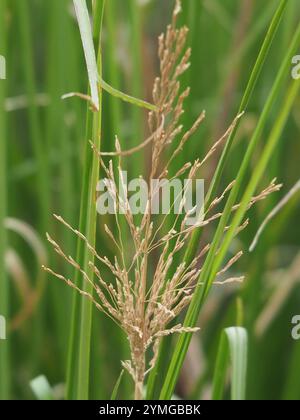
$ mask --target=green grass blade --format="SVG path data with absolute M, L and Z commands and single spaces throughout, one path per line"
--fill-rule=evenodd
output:
M 205 291 L 206 296 L 212 283 L 212 277 L 215 277 L 218 268 L 221 265 L 239 224 L 242 220 L 247 210 L 250 201 L 266 168 L 274 150 L 281 136 L 288 117 L 299 91 L 300 83 L 299 81 L 295 81 L 290 88 L 281 111 L 258 163 L 251 179 L 242 198 L 240 207 L 234 217 L 229 230 L 228 230 L 221 248 L 215 260 L 212 268 L 212 272 Z
M 75 190 L 74 161 L 73 157 L 74 143 L 74 134 L 69 127 L 67 130 L 65 117 L 69 104 L 61 100 L 61 95 L 70 89 L 74 89 L 74 67 L 70 58 L 71 51 L 68 33 L 70 29 L 77 35 L 74 20 L 69 15 L 67 9 L 68 0 L 52 0 L 51 5 L 43 5 L 47 18 L 45 46 L 47 53 L 47 64 L 44 79 L 44 88 L 50 100 L 49 104 L 45 109 L 45 113 L 39 108 L 39 115 L 44 141 L 39 140 L 47 149 L 46 157 L 48 166 L 49 180 L 51 187 L 47 189 L 48 199 L 51 203 L 46 209 L 47 213 L 47 226 L 42 231 L 44 236 L 45 229 L 49 232 L 57 228 L 51 215 L 51 211 L 62 215 L 73 224 L 77 223 L 76 203 L 79 196 Z M 42 339 L 45 332 L 46 319 L 46 312 L 51 310 L 53 322 L 53 332 L 55 331 L 57 345 L 62 350 L 56 361 L 56 365 L 62 375 L 65 375 L 68 343 L 66 336 L 70 329 L 70 317 L 65 317 L 66 313 L 71 311 L 72 296 L 67 288 L 63 289 L 55 282 L 47 282 L 47 295 L 44 299 L 50 301 L 51 308 L 47 309 L 42 304 L 40 310 L 43 316 L 37 316 L 36 321 L 42 321 Z M 75 238 L 66 230 L 61 227 L 57 234 L 64 245 L 74 256 Z M 49 251 L 49 264 L 56 266 L 60 261 Z M 54 196 L 53 192 L 53 176 L 54 172 L 59 186 Z M 64 267 L 63 274 L 69 277 L 73 274 L 72 268 Z M 31 29 L 36 21 L 36 16 L 32 14 Z M 39 357 L 32 352 L 32 360 L 37 361 Z M 81 53 L 81 43 L 77 42 L 78 52 Z M 39 63 L 36 62 L 36 72 L 39 76 Z M 42 370 L 40 365 L 33 373 Z M 39 78 L 37 88 L 41 88 Z M 60 39 L 64 39 L 63 44 Z M 64 305 L 60 305 L 63 300 Z M 22 2 L 26 4 L 30 2 Z
M 25 2 L 13 1 L 18 21 L 20 41 L 20 60 L 24 82 L 25 90 L 28 100 L 28 106 L 24 113 L 28 119 L 28 128 L 29 142 L 36 165 L 36 173 L 33 181 L 36 191 L 34 200 L 38 210 L 36 220 L 38 222 L 37 227 L 42 234 L 49 229 L 49 225 L 51 202 L 51 186 L 50 173 L 48 139 L 46 135 L 46 141 L 41 141 L 45 132 L 42 128 L 40 110 L 36 103 L 36 96 L 38 92 L 37 73 L 35 65 L 34 44 L 33 39 L 32 26 L 34 18 L 29 2 Z M 38 310 L 38 314 L 35 318 L 32 326 L 33 334 L 31 342 L 32 350 L 30 353 L 31 364 L 33 369 L 38 369 L 37 365 L 39 352 L 38 349 L 41 345 L 45 329 L 43 324 L 44 322 L 45 310 L 42 304 Z
M 124 370 L 122 370 L 115 385 L 111 396 L 111 401 L 116 400 L 118 393 L 121 382 L 124 374 Z
M 100 84 L 101 88 L 110 94 L 124 101 L 152 111 L 156 109 L 154 105 L 126 94 L 111 86 L 102 79 L 101 75 L 98 73 L 96 56 L 92 38 L 92 33 L 87 6 L 85 0 L 73 0 L 77 18 L 79 25 L 85 56 L 88 71 L 91 94 L 92 102 L 96 109 L 99 110 L 98 82 Z
M 264 64 L 273 40 L 281 21 L 288 2 L 288 0 L 281 0 L 280 4 L 273 18 L 262 46 L 252 72 L 240 105 L 238 113 L 244 112 L 247 108 L 261 71 Z M 209 190 L 207 200 L 209 201 L 214 195 L 217 189 L 233 142 L 239 125 L 239 121 L 232 133 L 229 137 L 221 157 Z
M 1 311 L 0 315 L 4 316 L 8 321 L 9 317 L 9 287 L 5 264 L 5 254 L 7 247 L 6 231 L 3 223 L 7 213 L 7 197 L 6 182 L 7 176 L 6 172 L 7 168 L 6 161 L 6 117 L 4 109 L 4 104 L 7 81 L 0 79 L 0 311 Z M 0 369 L 1 373 L 0 378 L 0 399 L 8 399 L 10 395 L 10 370 L 9 345 L 8 340 L 0 340 Z M 6 27 L 5 23 L 6 5 L 6 0 L 0 0 L 0 54 L 5 57 L 6 55 Z
M 230 357 L 232 367 L 231 378 L 231 400 L 245 400 L 246 392 L 247 363 L 248 343 L 248 337 L 247 332 L 244 328 L 238 327 L 231 327 L 225 329 L 222 334 L 215 369 L 212 399 L 215 400 L 221 400 L 223 397 L 224 388 L 229 358 Z
M 246 153 L 238 174 L 235 185 L 227 201 L 223 216 L 218 227 L 218 231 L 215 238 L 213 247 L 216 249 L 210 253 L 210 266 L 216 267 L 224 257 L 224 253 L 226 246 L 228 250 L 228 241 L 233 238 L 232 231 L 237 228 L 236 221 L 241 219 L 245 215 L 245 210 L 248 205 L 246 194 L 253 194 L 271 156 L 268 151 L 269 144 L 277 143 L 284 126 L 290 110 L 297 93 L 299 83 L 296 82 L 292 83 L 290 96 L 286 96 L 285 105 L 281 111 L 280 116 L 277 120 L 273 130 L 271 133 L 269 140 L 259 161 L 241 202 L 241 205 L 234 218 L 231 227 L 225 237 L 220 253 L 215 259 L 212 255 L 216 250 L 222 236 L 221 229 L 223 231 L 229 218 L 232 207 L 246 174 L 246 170 L 250 162 L 251 157 L 265 126 L 266 122 L 278 95 L 287 76 L 290 75 L 290 61 L 300 41 L 300 24 L 291 45 L 291 46 L 279 71 L 278 75 L 260 118 L 256 129 L 250 142 Z M 211 286 L 210 282 L 205 283 L 204 290 L 205 288 L 204 296 L 206 296 Z
M 253 45 L 260 35 L 263 34 L 267 26 L 271 16 L 275 16 L 274 12 L 277 8 L 273 2 L 270 2 L 263 10 L 255 22 L 253 22 L 250 33 L 246 36 L 243 43 L 233 54 L 228 61 L 226 67 L 226 71 L 230 71 L 240 62 L 247 57 L 247 54 L 249 54 Z
M 99 76 L 99 81 L 101 88 L 113 96 L 122 100 L 126 102 L 151 111 L 155 111 L 156 110 L 156 106 L 145 101 L 126 94 L 111 86 L 107 83 L 100 77 Z
M 99 112 L 99 105 L 98 82 L 98 73 L 97 60 L 94 46 L 93 41 L 92 31 L 90 22 L 89 13 L 86 2 L 86 0 L 73 0 L 73 2 L 80 30 L 83 47 L 87 68 L 89 80 L 92 102 L 95 107 Z
M 271 156 L 271 154 L 279 139 L 298 91 L 300 81 L 294 82 L 289 93 L 279 116 L 262 155 L 241 202 L 241 205 L 234 218 L 230 228 L 226 235 L 220 251 L 216 258 L 216 253 L 223 235 L 224 230 L 229 219 L 234 204 L 243 181 L 254 150 L 260 138 L 276 99 L 279 94 L 288 75 L 290 75 L 290 68 L 291 58 L 294 54 L 300 42 L 300 24 L 284 59 L 254 133 L 249 144 L 245 156 L 238 173 L 234 187 L 231 192 L 228 199 L 209 252 L 204 264 L 194 296 L 188 310 L 184 325 L 190 327 L 196 324 L 200 310 L 209 292 L 216 274 L 221 264 L 239 224 L 244 215 L 250 200 L 249 195 L 253 194 Z M 178 341 L 161 394 L 161 399 L 167 399 L 171 397 L 184 359 L 190 343 L 191 334 L 183 334 Z M 203 287 L 199 286 L 203 283 Z
M 225 383 L 228 366 L 229 350 L 228 340 L 225 331 L 222 332 L 216 361 L 215 366 L 213 381 L 212 400 L 222 400 L 224 392 Z
M 34 57 L 32 49 L 32 42 L 30 29 L 31 25 L 31 17 L 29 13 L 29 3 L 16 1 L 16 4 L 18 17 L 19 21 L 21 41 L 20 40 L 26 88 L 26 92 L 28 96 L 29 105 L 28 107 L 29 127 L 30 135 L 37 164 L 37 168 L 38 176 L 36 177 L 37 183 L 37 189 L 39 200 L 39 204 L 41 215 L 41 228 L 44 232 L 47 227 L 47 222 L 49 219 L 49 213 L 50 203 L 48 191 L 50 190 L 49 185 L 48 163 L 47 158 L 47 151 L 41 139 L 42 138 L 41 131 L 39 113 L 35 103 L 36 92 L 37 94 L 34 70 Z
M 66 397 L 69 399 L 88 399 L 89 391 L 90 361 L 92 317 L 92 303 L 86 300 L 82 300 L 76 293 L 74 296 L 71 332 L 69 349 L 67 379 L 67 384 Z M 99 103 L 99 111 L 92 114 L 88 108 L 87 115 L 86 138 L 85 149 L 84 170 L 82 190 L 79 229 L 85 234 L 92 246 L 95 246 L 96 240 L 96 206 L 94 200 L 94 196 L 99 176 L 99 166 L 98 159 L 92 151 L 88 142 L 89 138 L 93 141 L 98 150 L 100 150 L 101 142 L 101 125 L 102 115 L 101 111 L 102 99 L 102 94 L 101 89 L 97 83 Z M 93 31 L 87 33 L 93 33 L 93 37 L 95 48 L 98 52 L 97 63 L 97 74 L 102 74 L 101 47 L 101 37 L 102 19 L 104 10 L 105 0 L 95 0 L 94 5 L 93 14 L 95 18 Z M 78 241 L 77 256 L 79 263 L 90 277 L 94 277 L 88 262 L 93 261 L 93 257 L 90 253 L 80 241 Z M 82 285 L 82 280 L 77 273 L 75 279 L 77 285 L 81 285 L 82 289 L 91 293 L 91 286 L 86 284 Z M 86 2 L 76 2 L 82 7 L 86 7 Z M 89 22 L 87 9 L 84 13 Z M 85 25 L 89 24 L 85 21 Z
M 300 180 L 297 181 L 297 182 L 287 194 L 280 201 L 272 210 L 267 216 L 259 228 L 249 248 L 249 252 L 253 252 L 254 248 L 256 247 L 259 240 L 264 231 L 268 225 L 289 202 L 293 197 L 293 196 L 299 192 L 300 188 Z
M 240 105 L 238 113 L 246 111 L 259 77 L 273 40 L 281 21 L 287 4 L 287 0 L 282 0 L 278 8 L 275 13 L 259 53 L 251 74 L 242 99 Z M 220 182 L 221 177 L 231 149 L 231 147 L 236 136 L 241 119 L 240 119 L 233 130 L 227 141 L 215 172 L 206 197 L 206 203 L 209 203 L 211 198 L 214 197 Z M 202 230 L 198 229 L 193 233 L 185 255 L 185 261 L 190 262 L 195 256 Z

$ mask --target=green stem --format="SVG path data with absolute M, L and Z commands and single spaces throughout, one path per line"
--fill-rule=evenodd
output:
M 47 46 L 47 91 L 51 100 L 46 112 L 46 143 L 49 151 L 49 155 L 55 157 L 55 162 L 51 163 L 51 172 L 55 166 L 55 173 L 58 178 L 59 192 L 55 198 L 55 213 L 63 215 L 72 225 L 78 217 L 74 215 L 76 199 L 79 195 L 75 198 L 74 179 L 74 164 L 73 160 L 74 136 L 70 129 L 66 129 L 65 117 L 67 113 L 67 104 L 61 100 L 62 94 L 70 89 L 74 89 L 74 67 L 70 59 L 71 50 L 68 31 L 73 23 L 69 17 L 67 11 L 68 0 L 52 0 L 47 14 L 49 24 Z M 49 295 L 58 345 L 63 349 L 59 366 L 64 370 L 66 358 L 66 331 L 69 331 L 70 321 L 65 315 L 66 311 L 70 310 L 71 302 L 69 290 L 61 290 L 59 283 L 51 283 L 49 287 Z M 73 254 L 75 246 L 75 237 L 68 231 L 60 226 L 59 236 L 67 251 Z M 66 267 L 62 273 L 68 277 L 72 275 L 72 269 Z M 62 300 L 65 302 L 64 306 L 60 305 Z
M 27 91 L 29 105 L 28 109 L 29 121 L 30 137 L 32 141 L 33 149 L 37 164 L 37 173 L 36 178 L 39 201 L 39 207 L 41 218 L 41 227 L 42 231 L 46 230 L 49 217 L 50 200 L 49 195 L 48 153 L 45 149 L 45 142 L 40 141 L 42 137 L 39 117 L 39 113 L 36 104 L 35 98 L 37 93 L 36 88 L 34 69 L 34 64 L 30 27 L 29 4 L 26 2 L 20 1 L 16 1 L 18 15 L 20 27 L 20 34 L 21 38 L 20 42 L 22 46 L 21 51 L 23 55 L 23 66 Z
M 26 111 L 28 114 L 28 119 L 29 137 L 36 164 L 35 182 L 36 192 L 35 196 L 37 200 L 36 204 L 38 208 L 38 217 L 39 223 L 38 227 L 39 231 L 44 233 L 48 228 L 50 201 L 50 188 L 49 169 L 48 150 L 47 143 L 42 141 L 42 133 L 39 110 L 36 104 L 36 98 L 37 90 L 32 37 L 32 18 L 30 4 L 27 2 L 21 2 L 16 0 L 14 3 L 19 24 L 20 48 L 22 60 L 22 65 L 27 98 L 28 98 L 28 107 Z M 32 365 L 32 369 L 39 369 L 38 360 L 39 349 L 41 345 L 44 331 L 43 324 L 45 320 L 44 311 L 44 306 L 41 305 L 38 309 L 38 315 L 34 318 L 33 336 L 32 334 L 30 360 Z
M 92 312 L 93 306 L 91 301 L 80 299 L 79 294 L 74 294 L 71 332 L 69 350 L 67 378 L 67 386 L 66 397 L 69 399 L 88 399 L 89 393 L 90 360 L 92 318 Z M 92 114 L 88 109 L 87 120 L 85 154 L 85 164 L 81 199 L 80 222 L 80 231 L 85 234 L 91 245 L 95 247 L 96 241 L 96 212 L 95 193 L 99 175 L 99 163 L 97 157 L 91 150 L 88 140 L 91 139 L 99 151 L 101 145 L 102 91 L 99 86 L 99 94 L 100 104 L 99 111 Z M 95 0 L 93 9 L 94 23 L 93 35 L 95 47 L 98 52 L 97 64 L 99 74 L 102 75 L 101 44 L 101 36 L 102 22 L 105 0 Z M 84 271 L 93 279 L 93 274 L 89 266 L 88 262 L 93 261 L 93 257 L 81 241 L 78 241 L 77 255 L 79 264 L 83 267 Z M 80 274 L 76 274 L 75 282 L 86 292 L 92 293 L 91 285 L 83 284 Z

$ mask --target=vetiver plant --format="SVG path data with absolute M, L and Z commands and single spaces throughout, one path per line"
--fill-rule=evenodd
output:
M 184 163 L 175 173 L 171 173 L 170 165 L 178 158 L 186 144 L 197 131 L 206 114 L 202 112 L 188 131 L 184 132 L 181 123 L 185 100 L 190 92 L 189 88 L 182 91 L 179 78 L 188 70 L 191 50 L 185 46 L 188 32 L 187 27 L 177 28 L 177 20 L 182 4 L 177 0 L 172 20 L 165 34 L 159 37 L 160 76 L 154 81 L 152 109 L 149 114 L 149 137 L 137 147 L 123 151 L 119 142 L 116 138 L 116 152 L 103 153 L 96 142 L 91 141 L 91 146 L 106 176 L 106 186 L 117 207 L 122 210 L 120 215 L 115 208 L 116 236 L 106 224 L 104 229 L 116 252 L 114 260 L 100 255 L 96 248 L 95 241 L 91 241 L 85 230 L 74 228 L 60 216 L 54 217 L 75 234 L 84 247 L 86 258 L 82 260 L 68 255 L 50 235 L 46 236 L 57 253 L 74 268 L 83 279 L 85 286 L 48 268 L 44 268 L 80 293 L 121 327 L 129 341 L 131 359 L 121 363 L 132 377 L 135 385 L 135 400 L 144 398 L 143 388 L 146 376 L 156 364 L 162 338 L 173 333 L 190 334 L 199 330 L 197 326 L 190 327 L 174 321 L 192 301 L 197 280 L 203 271 L 203 261 L 211 250 L 211 240 L 198 246 L 199 250 L 191 260 L 176 264 L 176 257 L 186 251 L 187 243 L 194 231 L 201 229 L 224 217 L 220 204 L 235 187 L 235 181 L 231 182 L 220 196 L 213 197 L 205 204 L 204 213 L 197 223 L 189 227 L 186 222 L 191 213 L 174 215 L 171 208 L 168 214 L 161 217 L 153 214 L 152 205 L 160 192 L 152 181 L 172 180 L 186 175 L 188 180 L 196 179 L 203 165 L 232 134 L 242 114 L 238 115 L 227 131 L 210 149 L 202 159 Z M 143 216 L 137 216 L 133 214 L 127 194 L 122 194 L 127 189 L 122 177 L 122 159 L 140 151 L 146 147 L 151 147 L 149 172 L 147 178 L 149 189 Z M 239 252 L 215 272 L 212 284 L 222 285 L 236 281 L 241 282 L 243 277 L 224 279 L 224 275 L 243 254 Z M 249 199 L 243 206 L 243 214 L 255 204 L 281 188 L 274 180 L 261 193 Z M 94 108 L 88 112 L 94 112 L 93 118 L 96 129 L 96 137 L 100 138 L 101 105 L 92 100 Z M 247 220 L 240 220 L 233 229 L 225 224 L 222 229 L 222 236 L 231 231 L 233 238 L 248 226 Z M 121 94 L 103 82 L 100 75 L 99 85 L 111 93 L 124 99 L 143 106 L 142 102 Z M 233 202 L 229 213 L 239 214 L 240 204 Z M 95 226 L 96 209 L 94 208 L 87 219 Z M 185 191 L 179 202 L 179 209 L 184 207 L 186 196 Z M 116 157 L 117 165 L 110 161 L 105 163 L 105 156 Z M 95 176 L 89 188 L 96 193 Z M 221 248 L 216 247 L 212 255 L 217 258 Z M 119 227 L 124 225 L 124 218 L 127 225 L 126 232 Z M 121 187 L 117 185 L 117 177 L 123 181 Z M 94 174 L 98 173 L 94 162 Z M 153 257 L 159 251 L 159 256 Z

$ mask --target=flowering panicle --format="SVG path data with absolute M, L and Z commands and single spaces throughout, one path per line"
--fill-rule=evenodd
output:
M 188 141 L 205 118 L 205 112 L 201 112 L 193 125 L 188 131 L 184 132 L 180 120 L 184 110 L 184 102 L 190 92 L 189 88 L 181 92 L 180 77 L 190 66 L 191 48 L 185 48 L 188 30 L 185 26 L 177 30 L 176 21 L 181 9 L 180 1 L 177 1 L 172 20 L 165 33 L 159 37 L 160 76 L 154 81 L 153 100 L 156 110 L 149 113 L 149 122 L 150 136 L 144 143 L 130 151 L 122 151 L 118 139 L 116 139 L 116 152 L 108 154 L 101 153 L 92 145 L 108 178 L 107 189 L 122 209 L 133 244 L 133 254 L 128 262 L 126 257 L 120 224 L 116 215 L 117 234 L 113 234 L 109 227 L 105 225 L 104 230 L 117 251 L 117 255 L 112 259 L 100 255 L 88 242 L 86 237 L 71 226 L 60 216 L 54 216 L 83 241 L 93 257 L 89 263 L 94 278 L 89 277 L 75 260 L 64 252 L 60 246 L 48 234 L 48 239 L 57 253 L 76 269 L 80 271 L 84 280 L 92 285 L 94 293 L 90 294 L 83 291 L 72 281 L 48 268 L 45 269 L 65 282 L 94 303 L 98 309 L 106 314 L 124 330 L 128 338 L 131 352 L 131 360 L 123 361 L 123 365 L 133 378 L 135 385 L 135 398 L 142 398 L 142 392 L 145 376 L 154 365 L 157 359 L 160 340 L 166 335 L 185 332 L 193 333 L 199 328 L 185 328 L 180 324 L 170 325 L 192 300 L 194 288 L 201 271 L 201 262 L 210 248 L 210 243 L 205 244 L 196 257 L 188 265 L 184 261 L 175 266 L 176 257 L 184 248 L 192 232 L 200 227 L 204 227 L 221 217 L 222 212 L 213 213 L 234 185 L 234 181 L 227 186 L 223 193 L 209 204 L 206 212 L 199 222 L 187 227 L 186 220 L 187 215 L 178 214 L 175 219 L 168 214 L 163 218 L 153 215 L 151 211 L 153 200 L 159 191 L 150 183 L 145 213 L 138 219 L 133 215 L 127 198 L 122 196 L 116 185 L 116 171 L 122 176 L 121 158 L 115 170 L 111 160 L 107 167 L 102 158 L 106 155 L 125 156 L 137 151 L 146 146 L 152 146 L 149 180 L 173 179 L 186 173 L 189 180 L 195 178 L 198 170 L 215 152 L 231 133 L 241 115 L 237 117 L 224 135 L 214 144 L 205 157 L 183 164 L 176 174 L 170 175 L 170 165 L 181 152 Z M 234 281 L 241 282 L 243 278 L 222 279 L 224 275 L 243 254 L 239 251 L 217 275 L 215 284 L 223 284 Z M 251 201 L 249 207 L 280 188 L 273 180 L 269 187 Z M 103 266 L 109 269 L 111 274 L 108 279 L 102 276 Z M 153 265 L 152 254 L 159 248 L 159 254 Z M 248 225 L 248 219 L 237 230 L 236 235 Z M 152 355 L 148 364 L 146 362 L 147 351 Z M 233 212 L 238 208 L 238 204 L 232 208 Z M 168 147 L 171 151 L 167 159 Z

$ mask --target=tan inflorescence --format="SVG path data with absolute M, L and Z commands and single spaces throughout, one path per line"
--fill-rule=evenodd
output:
M 121 197 L 116 184 L 116 172 L 122 178 L 121 158 L 115 170 L 112 161 L 106 166 L 103 160 L 103 155 L 92 145 L 109 180 L 108 186 L 111 194 L 122 208 L 133 246 L 133 254 L 128 262 L 125 257 L 124 245 L 118 215 L 116 218 L 117 234 L 113 234 L 107 225 L 104 230 L 119 253 L 112 260 L 100 255 L 88 242 L 85 236 L 71 226 L 61 216 L 54 216 L 83 241 L 89 250 L 92 257 L 90 263 L 94 277 L 90 278 L 72 257 L 67 255 L 58 244 L 48 235 L 48 239 L 57 253 L 76 269 L 80 271 L 84 280 L 92 285 L 94 293 L 90 294 L 83 291 L 72 281 L 48 268 L 46 270 L 63 281 L 93 302 L 98 309 L 106 314 L 122 328 L 128 337 L 132 359 L 121 362 L 135 381 L 135 399 L 142 399 L 144 378 L 156 363 L 160 341 L 164 336 L 176 333 L 193 333 L 199 328 L 185 328 L 180 324 L 169 326 L 192 300 L 194 288 L 201 271 L 201 260 L 211 247 L 209 243 L 204 244 L 196 257 L 188 265 L 183 261 L 176 266 L 176 255 L 184 249 L 191 234 L 195 229 L 203 228 L 221 217 L 222 212 L 213 213 L 234 185 L 234 181 L 230 183 L 221 195 L 213 199 L 200 222 L 192 226 L 187 226 L 186 221 L 187 215 L 178 215 L 175 219 L 166 215 L 163 219 L 152 214 L 151 205 L 153 198 L 157 192 L 152 186 L 149 190 L 145 214 L 137 221 L 132 213 L 127 198 Z M 190 88 L 181 92 L 180 77 L 190 66 L 191 49 L 186 48 L 188 29 L 184 27 L 177 29 L 176 21 L 181 9 L 181 3 L 177 0 L 171 24 L 167 28 L 167 32 L 159 37 L 160 76 L 154 81 L 153 100 L 156 110 L 149 113 L 149 138 L 131 152 L 135 152 L 151 144 L 149 179 L 171 179 L 185 174 L 189 180 L 195 178 L 199 169 L 226 139 L 231 133 L 241 115 L 237 116 L 225 134 L 215 143 L 204 157 L 193 162 L 185 162 L 173 176 L 169 175 L 171 164 L 182 151 L 186 143 L 196 131 L 206 116 L 202 111 L 189 131 L 184 132 L 180 120 L 184 110 L 184 102 L 190 92 Z M 215 280 L 215 284 L 225 284 L 229 282 L 242 281 L 243 277 L 224 279 L 224 274 L 243 255 L 240 251 L 228 261 Z M 274 181 L 268 187 L 252 200 L 248 208 L 280 188 Z M 116 143 L 116 152 L 110 155 L 125 156 L 131 153 L 122 152 L 120 144 L 117 138 Z M 154 263 L 151 259 L 151 276 L 149 272 L 149 260 L 153 252 L 158 249 L 159 253 Z M 108 278 L 103 278 L 100 266 L 108 268 L 111 274 Z M 237 230 L 236 235 L 248 225 L 247 219 Z M 238 208 L 238 204 L 232 208 L 233 212 Z M 146 356 L 149 352 L 150 356 L 148 364 Z M 167 233 L 162 233 L 168 225 Z M 171 151 L 168 158 L 168 147 Z

